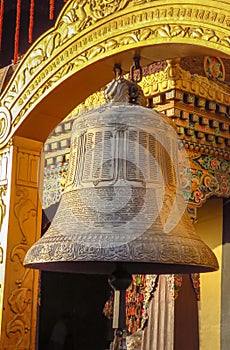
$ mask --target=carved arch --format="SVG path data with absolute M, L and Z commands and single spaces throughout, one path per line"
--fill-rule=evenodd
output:
M 0 116 L 0 147 L 4 146 L 14 134 L 44 141 L 52 129 L 79 103 L 89 95 L 108 82 L 112 77 L 112 68 L 115 62 L 120 62 L 125 70 L 131 65 L 133 56 L 136 52 L 141 55 L 143 65 L 162 59 L 199 54 L 215 54 L 221 57 L 229 57 L 230 51 L 230 2 L 211 0 L 206 4 L 202 4 L 197 0 L 160 1 L 156 0 L 69 0 L 60 15 L 54 28 L 45 33 L 28 51 L 1 97 Z

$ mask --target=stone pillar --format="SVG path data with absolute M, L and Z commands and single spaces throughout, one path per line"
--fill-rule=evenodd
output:
M 38 291 L 38 281 L 39 275 L 38 271 L 24 268 L 23 263 L 24 257 L 29 247 L 39 238 L 41 229 L 41 206 L 40 197 L 38 191 L 38 177 L 40 154 L 42 143 L 16 136 L 15 136 L 10 144 L 0 151 L 0 282 L 1 286 L 0 291 L 0 350 L 35 350 Z

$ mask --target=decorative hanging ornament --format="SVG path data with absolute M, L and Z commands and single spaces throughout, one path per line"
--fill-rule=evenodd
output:
M 21 0 L 17 0 L 16 13 L 15 33 L 14 40 L 14 57 L 13 61 L 15 65 L 20 58 L 19 55 L 20 32 L 21 14 Z M 34 21 L 36 20 L 35 15 L 35 0 L 27 0 L 30 1 L 29 21 L 28 36 L 28 42 L 31 44 L 33 41 L 33 35 Z M 4 4 L 5 6 L 4 0 L 1 0 L 0 7 L 1 5 L 0 12 L 0 48 L 1 50 L 2 38 L 3 31 L 4 11 Z M 49 3 L 49 19 L 52 20 L 54 19 L 55 1 L 56 0 L 50 0 Z M 63 0 L 64 4 L 65 3 L 69 0 Z
M 2 39 L 3 23 L 4 7 L 4 0 L 1 0 L 0 7 L 1 5 L 0 12 L 0 48 L 1 50 L 2 43 Z
M 54 19 L 54 14 L 55 0 L 50 0 L 50 8 L 49 15 L 49 19 L 52 20 Z
M 33 34 L 34 18 L 34 14 L 35 4 L 35 0 L 30 0 L 30 14 L 29 25 L 28 42 L 31 44 L 33 40 Z
M 19 45 L 20 27 L 21 13 L 21 0 L 17 0 L 16 18 L 15 35 L 14 52 L 14 63 L 16 63 L 18 61 Z

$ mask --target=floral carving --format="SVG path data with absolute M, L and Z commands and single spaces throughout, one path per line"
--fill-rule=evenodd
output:
M 6 206 L 3 200 L 3 197 L 6 193 L 6 185 L 2 185 L 4 186 L 0 186 L 0 232 L 2 227 L 3 222 L 6 212 Z
M 0 103 L 9 109 L 16 111 L 17 115 L 13 115 L 12 124 L 14 129 L 25 113 L 31 109 L 44 92 L 58 84 L 59 79 L 75 73 L 84 64 L 96 59 L 105 57 L 107 52 L 115 51 L 129 45 L 134 47 L 140 43 L 151 45 L 156 41 L 162 40 L 167 42 L 175 38 L 187 38 L 197 42 L 203 42 L 204 47 L 209 42 L 230 48 L 230 42 L 228 34 L 219 31 L 219 23 L 223 23 L 223 27 L 228 26 L 229 20 L 227 14 L 219 14 L 218 11 L 212 13 L 207 9 L 200 8 L 195 11 L 190 7 L 188 9 L 184 7 L 180 8 L 167 5 L 163 7 L 151 6 L 147 4 L 156 0 L 72 0 L 67 3 L 61 16 L 52 30 L 51 30 L 37 42 L 19 66 L 17 73 Z M 202 25 L 203 19 L 212 25 L 216 23 L 216 29 Z M 178 19 L 179 24 L 168 24 L 168 18 Z M 194 26 L 187 26 L 187 20 L 193 19 Z M 12 108 L 13 104 L 17 104 L 17 108 Z M 144 5 L 141 12 L 139 5 Z M 94 26 L 91 32 L 89 26 Z M 136 11 L 132 10 L 136 5 Z M 103 22 L 104 18 L 108 20 Z
M 225 174 L 229 174 L 230 176 L 230 165 L 229 161 L 226 160 L 221 158 L 217 158 L 212 156 L 201 155 L 197 155 L 199 156 L 193 157 L 193 163 L 195 163 L 197 165 L 202 167 L 203 169 L 212 171 L 213 172 L 219 172 Z
M 18 187 L 17 191 L 17 195 L 20 199 L 19 200 L 16 204 L 14 208 L 15 213 L 22 236 L 22 244 L 26 244 L 27 241 L 26 236 L 26 229 L 28 222 L 32 219 L 36 219 L 36 209 L 31 199 L 27 198 L 29 197 L 28 191 L 24 188 L 20 189 Z
M 20 278 L 15 280 L 16 288 L 13 289 L 8 299 L 8 303 L 13 314 L 12 318 L 7 323 L 6 333 L 8 338 L 15 336 L 17 336 L 17 344 L 14 343 L 16 348 L 21 346 L 25 334 L 30 331 L 30 327 L 27 323 L 27 317 L 25 317 L 25 313 L 32 300 L 32 290 L 26 286 L 25 282 L 27 277 L 32 271 L 23 267 L 23 263 L 25 255 L 28 249 L 26 234 L 28 234 L 27 224 L 31 229 L 31 222 L 36 216 L 36 208 L 29 196 L 27 189 L 23 188 L 18 188 L 16 193 L 19 198 L 17 203 L 15 204 L 14 211 L 22 237 L 21 242 L 12 248 L 10 255 L 11 262 L 20 265 L 20 271 L 22 271 Z M 36 228 L 36 225 L 32 226 Z
M 10 306 L 11 311 L 14 313 L 14 317 L 7 323 L 7 326 L 6 333 L 9 338 L 13 335 L 19 334 L 18 335 L 18 339 L 19 337 L 17 344 L 15 344 L 17 348 L 22 342 L 24 334 L 28 332 L 30 328 L 31 327 L 27 326 L 23 318 L 23 315 L 28 306 L 31 302 L 31 290 L 28 288 L 18 288 L 13 291 L 10 296 L 8 300 L 8 302 Z
M 17 288 L 19 289 L 15 289 L 11 294 L 8 300 L 8 302 L 10 306 L 12 312 L 20 315 L 24 313 L 27 307 L 27 306 L 31 301 L 31 290 L 30 290 L 27 288 Z
M 205 155 L 200 153 L 200 155 L 192 157 L 192 161 L 196 167 L 195 170 L 192 166 L 191 189 L 191 193 L 189 194 L 189 198 L 190 202 L 196 205 L 201 205 L 208 198 L 213 195 L 227 197 L 230 195 L 230 166 L 229 162 L 224 159 Z
M 11 115 L 10 111 L 6 108 L 4 107 L 0 107 L 0 144 L 2 143 L 9 134 L 11 127 Z
M 21 110 L 19 115 L 13 123 L 15 127 L 16 125 L 27 110 L 31 109 L 34 104 L 47 90 L 52 89 L 54 85 L 58 84 L 59 80 L 67 75 L 72 74 L 82 66 L 82 65 L 98 56 L 103 53 L 114 50 L 119 47 L 137 43 L 146 40 L 151 40 L 155 38 L 162 37 L 166 37 L 171 38 L 177 36 L 187 37 L 191 37 L 195 33 L 194 30 L 189 27 L 178 26 L 170 25 L 172 26 L 167 25 L 163 26 L 158 26 L 156 29 L 152 28 L 145 28 L 131 32 L 128 34 L 121 36 L 116 39 L 112 39 L 106 40 L 99 45 L 94 46 L 91 48 L 74 57 L 74 60 L 65 64 L 40 88 L 37 91 L 33 96 Z M 199 31 L 200 34 L 202 31 L 205 36 L 203 39 L 207 40 L 205 30 Z M 186 72 L 181 75 L 187 75 L 186 77 L 188 78 L 188 72 Z M 162 72 L 159 73 L 163 80 Z M 25 70 L 28 70 L 27 66 Z M 44 74 L 44 80 L 46 77 Z M 198 28 L 199 30 L 202 28 Z M 44 57 L 46 56 L 44 53 Z
M 214 174 L 210 172 L 206 173 L 201 170 L 197 169 L 192 169 L 191 189 L 190 198 L 189 196 L 190 203 L 197 205 L 201 205 L 208 198 L 213 195 L 227 197 L 230 195 L 230 176 L 226 174 L 219 174 L 221 173 Z
M 230 36 L 228 36 L 223 38 L 220 40 L 220 42 L 221 44 L 228 47 L 230 46 Z
M 137 5 L 136 1 L 122 0 L 92 0 L 94 1 L 86 0 L 78 0 L 74 1 L 72 7 L 64 14 L 59 23 L 58 28 L 60 28 L 63 34 L 62 37 L 62 42 L 64 42 L 70 38 L 78 32 L 82 31 L 84 29 L 95 22 L 125 8 L 127 6 L 132 4 Z

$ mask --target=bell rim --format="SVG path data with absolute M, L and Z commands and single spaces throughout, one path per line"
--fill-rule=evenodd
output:
M 100 275 L 110 275 L 116 270 L 118 266 L 120 267 L 130 274 L 160 274 L 164 275 L 169 274 L 185 274 L 202 273 L 213 272 L 218 271 L 220 265 L 206 266 L 186 264 L 174 264 L 160 263 L 142 262 L 144 263 L 115 261 L 111 262 L 95 261 L 56 261 L 54 262 L 47 262 L 25 263 L 24 266 L 30 268 L 34 269 L 38 269 L 42 271 L 59 272 L 68 273 Z

